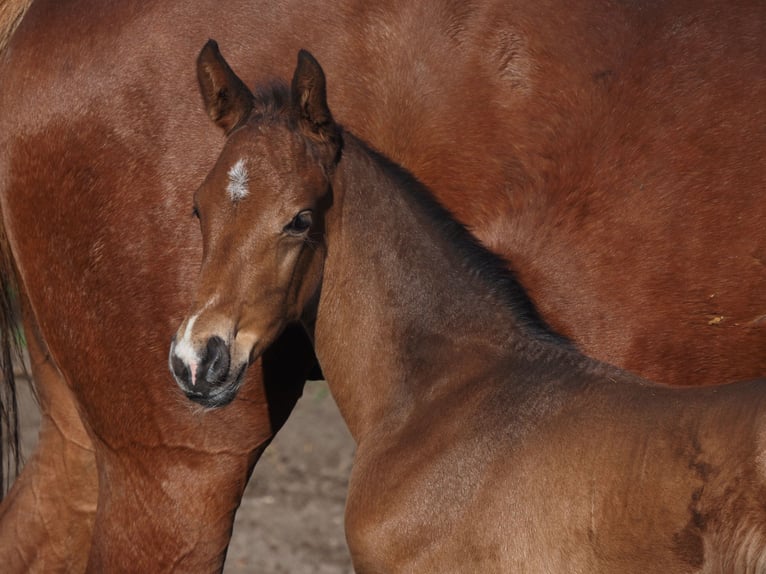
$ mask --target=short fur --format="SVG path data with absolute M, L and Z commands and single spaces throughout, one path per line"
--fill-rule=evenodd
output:
M 34 373 L 44 420 L 38 446 L 0 509 L 0 562 L 6 572 L 53 571 L 215 571 L 222 567 L 236 508 L 253 464 L 292 408 L 314 356 L 299 329 L 277 343 L 245 380 L 239 395 L 227 408 L 208 413 L 187 402 L 166 372 L 168 340 L 187 310 L 202 254 L 198 223 L 190 217 L 192 196 L 220 151 L 223 133 L 202 111 L 194 63 L 207 38 L 216 38 L 245 85 L 263 85 L 291 74 L 300 47 L 319 57 L 332 80 L 326 90 L 337 120 L 417 176 L 482 242 L 513 265 L 544 320 L 591 355 L 667 383 L 694 385 L 752 377 L 766 372 L 763 164 L 766 117 L 753 111 L 764 96 L 763 3 L 746 0 L 674 0 L 659 2 L 488 0 L 360 1 L 340 0 L 167 0 L 161 1 L 34 0 L 0 59 L 0 204 L 13 259 L 18 267 L 26 340 L 34 354 Z
M 356 571 L 441 573 L 446 571 L 627 573 L 756 572 L 766 570 L 766 379 L 711 388 L 682 389 L 654 384 L 580 354 L 540 323 L 520 284 L 409 174 L 339 127 L 331 130 L 328 104 L 319 97 L 308 111 L 290 106 L 293 121 L 272 122 L 253 115 L 230 139 L 196 196 L 205 251 L 196 299 L 216 303 L 193 309 L 194 325 L 182 324 L 208 361 L 197 373 L 209 386 L 190 385 L 187 367 L 173 369 L 179 386 L 197 401 L 238 389 L 242 370 L 277 338 L 281 330 L 299 317 L 309 332 L 333 395 L 357 445 L 346 510 L 347 539 Z M 255 193 L 233 209 L 225 197 L 226 166 L 241 156 L 251 162 Z M 304 101 L 311 86 L 325 84 L 318 62 L 301 57 L 293 78 L 291 102 Z M 337 132 L 342 153 L 318 157 L 309 151 L 320 132 Z M 307 212 L 310 224 L 291 227 L 290 221 Z

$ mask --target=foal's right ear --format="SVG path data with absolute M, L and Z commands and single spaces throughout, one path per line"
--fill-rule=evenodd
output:
M 214 40 L 208 40 L 198 56 L 197 63 L 197 73 L 200 89 L 208 116 L 227 134 L 248 117 L 253 107 L 253 94 L 232 70 L 221 54 L 217 44 Z
M 300 50 L 291 86 L 291 97 L 293 111 L 305 133 L 320 141 L 337 146 L 338 134 L 338 127 L 335 123 L 327 103 L 325 75 L 318 61 L 307 50 Z

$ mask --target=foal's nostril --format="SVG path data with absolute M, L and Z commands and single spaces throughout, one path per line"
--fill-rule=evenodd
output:
M 198 377 L 204 379 L 210 387 L 224 383 L 228 374 L 230 363 L 230 356 L 228 347 L 224 341 L 219 336 L 214 336 L 209 339 L 206 347 L 205 356 L 198 369 Z

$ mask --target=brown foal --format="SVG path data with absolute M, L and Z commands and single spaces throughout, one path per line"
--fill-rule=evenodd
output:
M 177 332 L 169 359 L 179 386 L 193 399 L 212 406 L 228 401 L 236 393 L 244 371 L 292 321 L 305 323 L 334 397 L 358 445 L 347 504 L 346 531 L 354 565 L 358 572 L 754 572 L 766 569 L 766 384 L 762 381 L 693 389 L 663 387 L 582 355 L 547 327 L 504 262 L 481 247 L 417 180 L 335 123 L 327 105 L 324 72 L 309 53 L 301 51 L 290 89 L 276 86 L 251 93 L 227 65 L 212 42 L 200 53 L 198 72 L 208 115 L 229 134 L 222 153 L 193 199 L 202 230 L 204 255 L 192 310 Z

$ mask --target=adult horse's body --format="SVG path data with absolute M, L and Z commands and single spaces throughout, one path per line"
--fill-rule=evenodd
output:
M 254 370 L 235 403 L 216 413 L 192 411 L 164 372 L 168 338 L 185 310 L 202 251 L 187 200 L 220 148 L 221 138 L 200 113 L 192 62 L 207 37 L 225 38 L 224 49 L 248 83 L 287 73 L 300 46 L 313 50 L 336 80 L 329 95 L 338 119 L 423 180 L 492 248 L 510 258 L 546 319 L 590 354 L 670 383 L 707 383 L 745 378 L 765 372 L 763 192 L 764 116 L 757 107 L 764 100 L 763 3 L 680 0 L 655 4 L 598 2 L 354 2 L 154 1 L 36 0 L 0 58 L 0 195 L 5 226 L 21 281 L 27 337 L 44 414 L 40 445 L 3 505 L 0 527 L 0 562 L 7 571 L 49 568 L 80 570 L 88 560 L 93 570 L 215 570 L 222 562 L 235 510 L 250 468 L 300 393 L 304 367 L 291 341 L 289 361 Z
M 195 209 L 201 222 L 204 255 L 194 303 L 171 348 L 171 366 L 180 387 L 198 401 L 236 392 L 244 368 L 271 344 L 286 325 L 299 319 L 308 327 L 331 391 L 358 445 L 346 512 L 347 538 L 357 572 L 554 572 L 611 573 L 764 572 L 766 564 L 766 380 L 708 388 L 685 389 L 656 385 L 581 355 L 547 329 L 502 261 L 483 249 L 414 179 L 336 125 L 327 106 L 323 71 L 310 54 L 301 51 L 289 95 L 285 87 L 250 94 L 228 80 L 228 67 L 210 43 L 200 58 L 201 84 L 210 115 L 231 133 L 219 159 L 195 195 Z M 208 372 L 215 372 L 215 386 L 200 382 Z M 226 102 L 215 96 L 224 86 Z

